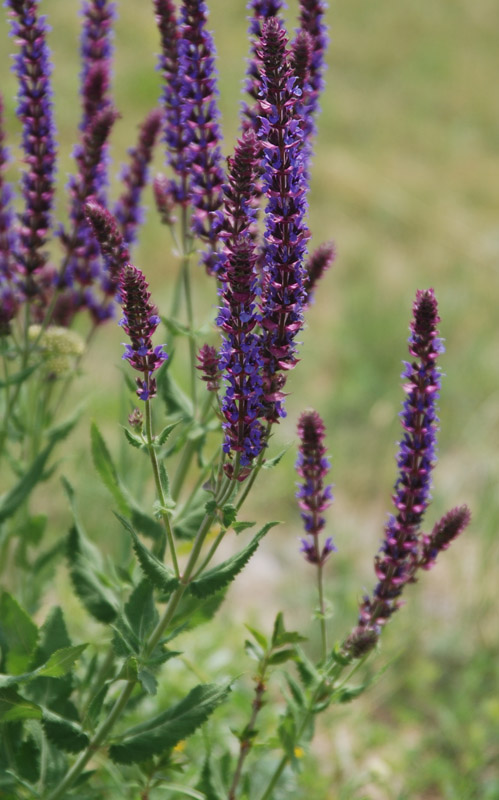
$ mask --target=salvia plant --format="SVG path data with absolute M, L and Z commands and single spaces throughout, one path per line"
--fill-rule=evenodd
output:
M 0 331 L 2 411 L 0 439 L 4 492 L 0 499 L 0 726 L 0 797 L 5 798 L 142 798 L 183 795 L 206 800 L 284 797 L 320 714 L 363 693 L 369 681 L 353 677 L 377 648 L 384 626 L 399 607 L 407 584 L 415 582 L 470 522 L 467 506 L 454 507 L 429 529 L 425 521 L 435 463 L 441 346 L 437 300 L 432 289 L 417 291 L 410 320 L 409 355 L 402 374 L 404 396 L 393 505 L 374 564 L 373 588 L 361 597 L 358 618 L 332 643 L 326 585 L 337 545 L 327 533 L 326 511 L 333 501 L 324 421 L 316 410 L 304 410 L 297 422 L 297 504 L 303 519 L 301 580 L 317 580 L 319 653 L 302 632 L 287 629 L 282 612 L 268 630 L 248 629 L 247 654 L 255 660 L 253 687 L 232 704 L 244 679 L 228 668 L 210 675 L 190 660 L 191 630 L 212 623 L 229 589 L 276 522 L 264 521 L 255 535 L 245 532 L 255 524 L 241 518 L 243 505 L 262 469 L 277 466 L 282 456 L 271 456 L 270 438 L 286 412 L 286 377 L 299 363 L 300 336 L 319 281 L 336 256 L 331 242 L 309 253 L 307 196 L 327 41 L 324 0 L 301 0 L 295 31 L 286 30 L 282 0 L 250 0 L 247 69 L 238 140 L 227 160 L 222 153 L 214 47 L 205 0 L 152 0 L 149 14 L 157 26 L 161 96 L 142 123 L 121 174 L 117 201 L 109 200 L 110 138 L 119 116 L 111 91 L 115 2 L 84 0 L 81 9 L 80 117 L 62 220 L 54 214 L 58 151 L 48 27 L 39 0 L 7 0 L 21 133 L 21 178 L 17 188 L 6 181 L 10 155 L 4 139 L 4 101 L 0 95 Z M 83 368 L 90 344 L 108 326 L 121 325 L 128 420 L 122 432 L 133 463 L 149 470 L 149 478 L 126 479 L 131 460 L 113 457 L 96 423 L 91 428 L 93 463 L 110 499 L 97 513 L 105 531 L 121 531 L 121 557 L 113 557 L 85 531 L 82 503 L 55 454 L 70 440 L 81 412 L 62 416 L 69 385 Z M 180 265 L 169 308 L 156 307 L 145 274 L 132 255 L 143 218 L 142 193 L 152 183 L 159 224 L 171 239 Z M 63 564 L 87 623 L 84 643 L 70 639 L 71 627 L 49 586 L 57 565 Z M 51 533 L 64 517 L 36 512 L 35 488 L 62 478 L 72 521 L 69 532 Z M 191 287 L 192 268 L 199 270 L 216 309 L 211 332 L 196 326 Z M 153 178 L 149 166 L 157 148 L 163 152 L 164 171 Z M 187 757 L 182 750 L 192 735 L 198 746 Z M 148 501 L 147 483 L 154 487 L 155 502 Z

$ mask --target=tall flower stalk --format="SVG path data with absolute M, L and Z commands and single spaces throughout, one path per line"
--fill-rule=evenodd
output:
M 263 185 L 267 198 L 265 213 L 265 257 L 262 290 L 262 344 L 264 359 L 264 396 L 266 403 L 265 418 L 271 423 L 284 416 L 283 393 L 286 372 L 297 364 L 295 339 L 303 324 L 304 283 L 305 277 L 304 262 L 309 234 L 305 219 L 307 209 L 305 172 L 302 159 L 303 131 L 297 111 L 297 106 L 302 90 L 290 64 L 286 33 L 276 18 L 271 17 L 263 25 L 260 54 L 262 64 L 262 112 L 258 134 L 264 153 Z
M 24 291 L 29 298 L 37 295 L 37 275 L 47 263 L 47 254 L 44 248 L 47 241 L 47 232 L 51 229 L 56 169 L 56 135 L 53 113 L 51 77 L 52 68 L 47 40 L 48 25 L 44 16 L 38 16 L 38 0 L 8 0 L 7 5 L 12 22 L 12 35 L 20 47 L 20 51 L 15 57 L 15 70 L 19 84 L 17 114 L 22 124 L 22 146 L 26 168 L 23 172 L 21 181 L 24 209 L 20 214 L 19 239 L 17 257 L 21 270 L 24 274 Z

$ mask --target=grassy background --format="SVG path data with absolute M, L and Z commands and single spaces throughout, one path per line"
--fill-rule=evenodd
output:
M 413 297 L 417 288 L 436 288 L 447 351 L 443 359 L 440 448 L 429 525 L 450 506 L 466 501 L 473 510 L 473 524 L 430 574 L 407 592 L 408 603 L 387 628 L 378 664 L 393 662 L 371 692 L 353 706 L 324 720 L 306 762 L 299 797 L 366 800 L 470 800 L 499 798 L 497 764 L 499 731 L 497 605 L 499 422 L 497 299 L 499 295 L 498 126 L 493 83 L 498 67 L 494 0 L 459 0 L 437 4 L 427 0 L 336 0 L 328 11 L 331 39 L 328 74 L 312 176 L 310 219 L 314 245 L 333 237 L 339 257 L 318 291 L 303 337 L 302 361 L 289 380 L 288 415 L 277 436 L 280 445 L 293 441 L 298 412 L 307 405 L 318 409 L 327 422 L 336 499 L 328 520 L 339 551 L 329 564 L 328 594 L 336 610 L 331 635 L 342 637 L 354 622 L 358 597 L 373 584 L 372 562 L 390 503 L 401 396 L 399 377 Z M 268 627 L 275 609 L 285 606 L 288 620 L 314 632 L 309 612 L 316 599 L 310 572 L 296 552 L 300 527 L 294 501 L 293 451 L 269 480 L 261 481 L 253 500 L 253 513 L 262 519 L 262 508 L 285 523 L 267 542 L 233 594 L 230 643 L 238 649 L 245 635 L 241 623 L 248 613 Z M 115 98 L 122 117 L 113 136 L 113 158 L 117 168 L 131 142 L 136 124 L 156 102 L 160 79 L 154 70 L 157 36 L 149 4 L 120 0 L 116 42 Z M 71 169 L 70 153 L 78 118 L 77 2 L 42 1 L 52 25 L 57 122 L 61 141 L 61 177 Z M 225 151 L 229 154 L 237 132 L 237 112 L 245 55 L 245 2 L 210 0 L 211 22 L 218 48 Z M 89 397 L 89 416 L 98 416 L 116 442 L 116 414 L 123 414 L 119 399 L 119 331 L 110 326 L 95 343 L 87 362 L 90 375 L 76 386 L 73 398 Z M 156 301 L 166 309 L 175 268 L 167 234 L 150 215 L 134 260 L 148 273 Z M 89 456 L 82 436 L 65 468 L 77 476 L 96 529 L 106 497 L 84 473 Z M 0 68 L 11 142 L 17 141 L 19 127 L 13 116 L 15 82 L 8 70 L 10 47 L 3 15 L 0 19 Z M 196 306 L 201 317 L 210 315 L 216 300 L 210 282 L 200 270 L 196 276 Z M 110 525 L 97 534 L 105 546 L 117 530 Z M 297 3 L 293 2 L 288 15 L 293 28 Z

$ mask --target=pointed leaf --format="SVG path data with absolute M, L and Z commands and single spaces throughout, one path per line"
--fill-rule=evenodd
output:
M 6 668 L 8 672 L 17 675 L 23 673 L 28 667 L 38 639 L 38 628 L 25 611 L 9 593 L 4 592 L 0 599 L 0 642 L 2 650 L 6 651 Z
M 123 526 L 131 535 L 133 547 L 144 575 L 151 581 L 153 585 L 166 595 L 171 594 L 178 587 L 179 583 L 172 570 L 168 568 L 163 564 L 142 544 L 130 523 L 120 515 L 116 514 Z
M 70 575 L 75 592 L 89 613 L 97 620 L 104 623 L 110 623 L 116 618 L 117 610 L 117 601 L 113 594 L 101 581 L 95 570 L 95 560 L 89 557 L 90 553 L 97 549 L 83 536 L 77 526 L 73 526 L 69 533 L 68 540 L 67 554 L 70 568 Z M 100 554 L 97 562 L 100 562 Z
M 153 673 L 149 670 L 144 668 L 138 670 L 138 679 L 142 687 L 147 694 L 152 695 L 156 695 L 158 683 Z
M 129 623 L 132 630 L 140 642 L 144 642 L 146 638 L 156 624 L 158 617 L 153 598 L 153 587 L 151 582 L 144 578 L 135 588 L 125 606 L 125 615 Z
M 267 650 L 268 646 L 268 641 L 265 635 L 256 629 L 246 624 L 245 626 L 255 639 L 263 650 L 263 651 Z
M 47 709 L 43 710 L 42 724 L 49 740 L 60 749 L 66 752 L 76 753 L 84 749 L 89 743 L 89 737 L 77 723 L 66 719 L 59 715 Z
M 45 465 L 56 442 L 53 438 L 46 447 L 39 453 L 23 476 L 13 488 L 8 492 L 0 497 L 0 523 L 12 515 L 21 505 L 29 495 L 38 482 L 43 481 Z
M 121 426 L 124 432 L 126 438 L 129 444 L 135 448 L 140 449 L 144 447 L 145 443 L 142 438 L 138 435 L 133 433 L 127 428 L 125 426 Z
M 189 585 L 189 592 L 198 597 L 205 598 L 229 585 L 242 570 L 251 557 L 257 549 L 261 540 L 271 528 L 278 524 L 277 522 L 270 522 L 265 525 L 255 536 L 247 546 L 241 551 L 218 566 L 208 571 Z
M 178 742 L 187 738 L 200 726 L 227 697 L 230 690 L 228 686 L 218 686 L 214 684 L 197 685 L 184 699 L 156 717 L 129 730 L 119 744 L 112 745 L 109 752 L 112 759 L 118 763 L 137 763 L 160 753 L 167 749 L 175 747 Z
M 296 652 L 294 648 L 284 648 L 286 649 L 275 651 L 270 657 L 268 661 L 269 665 L 278 665 L 295 658 L 296 656 Z
M 164 445 L 167 441 L 169 437 L 172 432 L 182 420 L 178 420 L 173 423 L 166 425 L 160 433 L 156 438 L 155 442 L 159 445 Z
M 88 644 L 81 644 L 60 649 L 53 653 L 45 665 L 38 670 L 38 675 L 47 677 L 56 678 L 61 677 L 71 671 L 75 663 L 81 654 L 86 648 Z
M 5 380 L 0 380 L 0 389 L 7 388 L 5 387 L 9 386 L 22 383 L 39 367 L 42 362 L 37 363 L 39 364 L 32 365 L 10 376 Z
M 0 689 L 0 722 L 9 722 L 26 719 L 40 719 L 42 715 L 41 709 L 35 704 L 18 694 L 17 690 L 12 687 L 8 688 Z
M 91 444 L 93 461 L 96 469 L 102 481 L 113 497 L 118 507 L 120 513 L 129 515 L 130 511 L 120 483 L 116 469 L 104 440 L 95 422 L 92 422 L 91 429 Z

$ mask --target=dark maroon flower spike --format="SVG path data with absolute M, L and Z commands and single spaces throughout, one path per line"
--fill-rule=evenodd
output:
M 199 364 L 195 367 L 202 373 L 201 378 L 206 384 L 207 390 L 216 394 L 219 390 L 220 386 L 220 376 L 219 358 L 216 348 L 205 343 L 201 348 L 197 357 Z
M 335 247 L 333 242 L 325 242 L 318 247 L 309 257 L 305 267 L 306 273 L 305 275 L 304 286 L 306 297 L 305 303 L 307 307 L 313 303 L 315 289 L 318 283 L 334 261 L 336 254 Z
M 22 274 L 19 267 L 14 258 L 14 254 L 17 250 L 17 231 L 15 225 L 14 210 L 12 205 L 13 193 L 12 187 L 4 179 L 4 173 L 9 160 L 8 150 L 4 145 L 3 108 L 3 98 L 0 92 L 0 335 L 7 335 L 10 331 L 10 322 L 15 316 L 22 298 L 21 284 Z
M 143 273 L 133 265 L 127 264 L 120 272 L 120 300 L 123 311 L 123 317 L 119 323 L 130 339 L 131 344 L 125 346 L 125 352 L 122 359 L 128 360 L 134 369 L 142 373 L 142 377 L 137 379 L 137 396 L 144 401 L 151 399 L 156 395 L 156 381 L 153 374 L 168 357 L 163 345 L 152 346 L 152 337 L 160 321 L 156 308 L 150 301 L 150 293 Z
M 325 486 L 325 480 L 330 468 L 324 444 L 325 432 L 325 426 L 319 414 L 314 411 L 305 411 L 300 417 L 298 424 L 298 433 L 300 440 L 298 458 L 296 464 L 297 473 L 303 482 L 299 486 L 296 496 L 300 507 L 307 537 L 301 540 L 301 550 L 308 562 L 318 565 L 323 565 L 331 553 L 336 550 L 331 537 L 327 538 L 323 546 L 319 545 L 319 536 L 325 525 L 325 519 L 323 513 L 331 504 L 333 500 L 331 485 Z
M 423 535 L 422 540 L 421 555 L 418 563 L 418 567 L 428 570 L 433 566 L 439 553 L 447 549 L 450 545 L 457 537 L 469 524 L 471 520 L 471 513 L 468 506 L 464 505 L 452 509 L 443 516 L 435 525 L 430 535 Z
M 129 150 L 130 162 L 122 171 L 121 176 L 124 186 L 124 190 L 114 208 L 114 214 L 119 222 L 124 239 L 130 245 L 136 241 L 138 228 L 143 219 L 143 210 L 140 205 L 141 196 L 148 179 L 148 168 L 151 161 L 155 144 L 162 125 L 162 115 L 160 110 L 156 109 L 150 112 L 140 127 L 137 145 Z
M 106 265 L 107 277 L 105 286 L 107 290 L 106 294 L 110 297 L 114 297 L 118 288 L 120 273 L 123 268 L 130 260 L 129 250 L 120 230 L 116 218 L 106 209 L 94 201 L 88 201 L 84 207 L 84 212 L 98 243 Z

